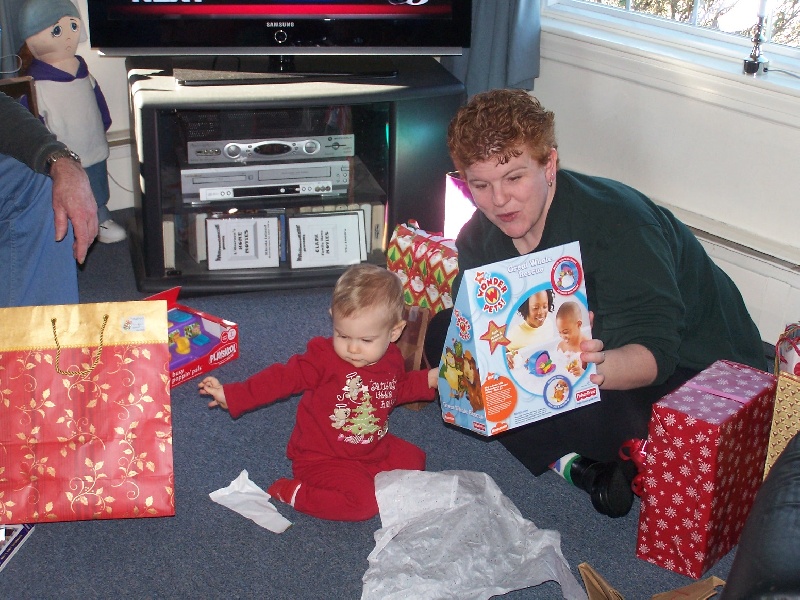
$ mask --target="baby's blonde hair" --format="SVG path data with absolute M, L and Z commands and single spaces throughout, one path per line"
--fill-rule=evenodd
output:
M 333 316 L 349 317 L 361 310 L 376 307 L 385 309 L 387 324 L 391 327 L 401 322 L 404 307 L 402 284 L 398 276 L 384 268 L 366 263 L 362 263 L 348 268 L 339 279 L 334 288 L 331 304 L 331 312 Z

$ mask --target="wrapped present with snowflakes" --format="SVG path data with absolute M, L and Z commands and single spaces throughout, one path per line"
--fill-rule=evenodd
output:
M 699 578 L 735 546 L 761 483 L 767 450 L 777 378 L 771 374 L 730 361 L 718 361 L 653 405 L 647 443 L 636 553 L 638 557 L 686 576 Z
M 396 225 L 387 249 L 387 268 L 398 275 L 403 282 L 403 290 L 405 303 L 411 306 L 418 306 L 430 309 L 434 313 L 453 306 L 452 295 L 452 285 L 458 273 L 457 251 L 453 240 L 445 238 L 441 235 L 423 230 L 412 220 L 405 224 Z

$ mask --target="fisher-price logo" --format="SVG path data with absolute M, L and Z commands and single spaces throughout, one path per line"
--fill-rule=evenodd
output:
M 597 393 L 596 389 L 592 388 L 593 389 L 588 389 L 577 392 L 575 398 L 577 402 L 588 400 L 596 397 Z
M 484 272 L 478 272 L 475 276 L 475 281 L 478 285 L 478 287 L 476 295 L 478 299 L 483 301 L 482 311 L 491 314 L 501 311 L 507 304 L 506 298 L 509 288 L 507 281 L 500 276 L 495 274 L 488 274 Z

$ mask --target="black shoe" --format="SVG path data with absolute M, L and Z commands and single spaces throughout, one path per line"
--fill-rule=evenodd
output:
M 571 464 L 571 477 L 574 484 L 589 493 L 593 507 L 600 513 L 613 518 L 625 516 L 630 512 L 634 497 L 630 482 L 624 473 L 621 465 L 615 461 L 599 462 L 582 457 Z

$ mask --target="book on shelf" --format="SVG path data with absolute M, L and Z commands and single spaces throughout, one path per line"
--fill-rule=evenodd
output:
M 205 219 L 208 266 L 209 270 L 260 268 L 279 266 L 281 254 L 281 219 L 279 214 L 273 216 L 242 214 L 231 215 L 211 215 Z
M 342 266 L 356 264 L 367 259 L 365 219 L 363 209 L 343 212 L 301 213 L 288 217 L 288 233 L 291 268 L 299 268 Z
M 370 248 L 385 251 L 387 246 L 386 243 L 386 207 L 382 204 L 374 204 L 372 207 L 371 230 L 371 239 Z
M 175 249 L 175 220 L 174 215 L 165 215 L 162 224 L 164 270 L 171 270 L 176 268 Z
M 292 268 L 349 264 L 357 249 L 360 262 L 373 250 L 383 250 L 385 246 L 385 206 L 380 203 L 351 204 L 353 203 L 279 208 L 245 209 L 232 214 L 213 212 L 192 212 L 163 216 L 164 265 L 167 270 L 176 268 L 176 246 L 180 247 L 197 263 L 208 261 L 208 270 L 276 267 L 289 261 Z M 324 220 L 305 223 L 304 228 L 322 225 L 317 234 L 327 236 L 327 247 L 318 256 L 306 253 L 304 258 L 290 260 L 288 221 L 293 218 L 314 216 Z M 334 229 L 337 235 L 349 235 L 349 241 L 358 240 L 356 245 L 349 244 L 347 252 L 338 247 L 335 251 L 331 246 Z M 343 219 L 325 220 L 332 215 L 348 215 Z M 295 226 L 295 244 L 301 243 Z M 358 227 L 357 239 L 354 230 L 350 231 L 349 227 Z M 341 245 L 345 241 L 342 237 L 337 243 Z M 331 231 L 323 231 L 329 224 Z
M 190 255 L 198 263 L 207 259 L 206 232 L 205 222 L 207 218 L 207 213 L 189 213 L 186 217 L 186 242 L 188 251 Z

